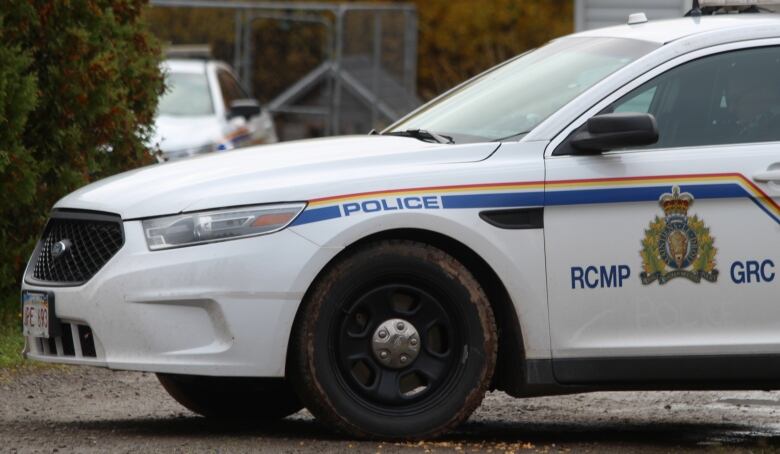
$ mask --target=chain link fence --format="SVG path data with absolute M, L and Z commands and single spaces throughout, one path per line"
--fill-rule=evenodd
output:
M 417 13 L 414 5 L 401 3 L 252 2 L 197 0 L 150 0 L 153 6 L 151 14 L 152 29 L 163 39 L 175 44 L 210 43 L 216 57 L 232 63 L 243 84 L 264 101 L 275 117 L 279 136 L 284 140 L 342 134 L 365 133 L 372 129 L 381 129 L 421 104 L 416 92 L 417 60 Z

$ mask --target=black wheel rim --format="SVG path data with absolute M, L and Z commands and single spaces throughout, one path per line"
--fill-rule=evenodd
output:
M 437 403 L 459 372 L 463 350 L 465 331 L 459 322 L 460 318 L 452 304 L 448 301 L 452 296 L 435 288 L 415 283 L 385 283 L 371 286 L 356 292 L 351 304 L 345 304 L 335 330 L 332 344 L 339 377 L 354 397 L 363 404 L 385 412 L 422 410 Z M 402 319 L 412 324 L 419 333 L 420 347 L 417 357 L 406 366 L 399 368 L 386 367 L 376 357 L 372 348 L 371 339 L 378 326 L 389 319 Z

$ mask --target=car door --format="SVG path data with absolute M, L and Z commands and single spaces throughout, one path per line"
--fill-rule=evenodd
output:
M 749 45 L 737 44 L 701 51 L 662 66 L 596 105 L 552 143 L 546 160 L 545 231 L 553 369 L 557 380 L 564 383 L 631 383 L 664 381 L 757 380 L 780 377 L 780 174 L 780 44 L 775 40 Z M 572 131 L 594 114 L 612 112 L 646 112 L 655 115 L 661 137 L 655 145 L 586 156 L 567 153 L 566 141 Z

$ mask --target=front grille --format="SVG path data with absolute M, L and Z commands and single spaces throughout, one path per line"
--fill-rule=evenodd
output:
M 105 264 L 122 247 L 124 240 L 121 221 L 119 216 L 88 213 L 66 212 L 55 212 L 49 221 L 36 251 L 31 281 L 64 285 L 78 285 L 87 281 L 99 271 Z M 64 245 L 64 251 L 59 254 L 53 253 L 54 249 L 62 250 Z
M 88 325 L 72 323 L 61 323 L 61 336 L 46 339 L 42 338 L 34 338 L 31 353 L 46 356 L 64 357 L 85 358 L 97 358 L 97 353 L 95 344 L 95 339 L 91 329 Z

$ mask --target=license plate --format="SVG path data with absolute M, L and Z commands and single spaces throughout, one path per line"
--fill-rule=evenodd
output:
M 23 332 L 24 336 L 47 338 L 51 337 L 53 331 L 52 326 L 56 320 L 53 305 L 53 295 L 46 293 L 24 291 L 22 295 L 22 310 Z

